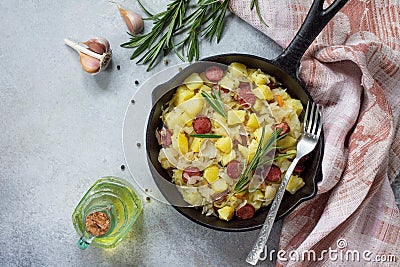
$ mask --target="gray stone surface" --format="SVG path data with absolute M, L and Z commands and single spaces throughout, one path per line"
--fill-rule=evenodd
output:
M 219 232 L 202 227 L 184 218 L 171 207 L 155 201 L 144 202 L 144 211 L 134 228 L 123 242 L 115 249 L 107 250 L 91 247 L 85 251 L 80 251 L 75 244 L 78 238 L 72 224 L 71 215 L 78 202 L 88 188 L 98 177 L 110 175 L 131 179 L 129 172 L 119 169 L 124 160 L 121 142 L 122 123 L 125 111 L 131 97 L 137 88 L 135 80 L 142 82 L 165 67 L 162 63 L 151 72 L 146 72 L 146 66 L 137 65 L 128 59 L 132 51 L 120 48 L 119 44 L 128 40 L 125 26 L 115 6 L 106 0 L 70 1 L 53 1 L 45 0 L 15 1 L 8 0 L 0 2 L 1 15 L 0 20 L 1 43 L 0 56 L 0 182 L 0 266 L 243 266 L 247 266 L 245 258 L 259 231 L 240 233 Z M 244 52 L 269 57 L 275 53 L 268 49 L 269 39 L 234 16 L 230 14 L 223 39 L 218 46 L 204 41 L 201 45 L 201 56 L 232 52 Z M 106 71 L 96 76 L 91 76 L 81 71 L 78 54 L 63 44 L 63 38 L 67 37 L 82 42 L 94 36 L 104 36 L 110 41 L 114 54 L 112 63 Z M 152 0 L 144 2 L 152 11 L 158 11 L 169 2 Z M 277 247 L 280 229 L 278 223 L 271 238 L 271 247 Z M 135 10 L 140 10 L 136 1 L 120 1 L 120 4 Z M 169 58 L 170 65 L 180 63 L 172 54 Z

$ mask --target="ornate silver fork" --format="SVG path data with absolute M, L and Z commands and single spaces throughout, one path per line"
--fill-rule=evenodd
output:
M 303 132 L 297 146 L 297 152 L 295 157 L 287 171 L 280 185 L 270 209 L 258 238 L 251 251 L 245 260 L 252 265 L 256 265 L 259 259 L 261 254 L 264 249 L 268 239 L 286 188 L 295 167 L 300 159 L 314 150 L 318 142 L 322 127 L 322 120 L 320 112 L 320 107 L 319 105 L 309 101 L 307 104 L 306 112 L 304 121 Z

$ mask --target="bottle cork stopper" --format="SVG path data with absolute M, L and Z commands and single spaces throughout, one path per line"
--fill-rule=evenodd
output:
M 105 234 L 109 231 L 111 224 L 110 219 L 106 213 L 99 211 L 91 213 L 86 217 L 85 223 L 85 227 L 87 231 L 88 232 L 92 235 L 97 237 Z

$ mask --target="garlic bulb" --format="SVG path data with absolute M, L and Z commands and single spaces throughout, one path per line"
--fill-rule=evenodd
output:
M 135 12 L 128 10 L 124 9 L 116 2 L 114 2 L 117 6 L 121 15 L 125 22 L 127 26 L 129 31 L 132 35 L 136 35 L 142 31 L 144 27 L 144 23 L 142 18 L 141 15 Z
M 64 39 L 65 44 L 76 50 L 80 56 L 80 62 L 83 70 L 91 74 L 96 74 L 106 68 L 111 60 L 112 56 L 112 50 L 110 49 L 110 45 L 108 41 L 104 38 L 100 37 L 97 37 L 81 43 L 87 46 L 87 48 L 82 46 L 78 43 L 76 43 L 68 39 Z

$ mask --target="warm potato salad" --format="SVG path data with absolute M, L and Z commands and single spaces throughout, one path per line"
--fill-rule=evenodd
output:
M 256 211 L 268 205 L 273 201 L 281 180 L 295 155 L 297 141 L 300 136 L 301 123 L 298 118 L 304 108 L 299 100 L 291 98 L 281 83 L 274 77 L 258 69 L 251 69 L 240 63 L 233 63 L 223 69 L 218 65 L 209 67 L 202 73 L 192 73 L 176 91 L 172 98 L 167 104 L 162 114 L 163 127 L 157 130 L 156 135 L 161 147 L 158 159 L 163 168 L 167 169 L 186 202 L 195 207 L 202 207 L 204 214 L 217 216 L 221 219 L 228 221 L 233 218 L 246 219 L 253 217 Z M 257 169 L 250 175 L 258 178 L 257 188 L 246 188 L 239 193 L 234 193 L 233 189 L 243 174 L 256 153 L 262 134 L 267 139 L 276 131 L 283 137 L 274 144 L 277 148 L 274 155 L 275 160 Z M 304 168 L 304 163 L 298 163 L 286 189 L 292 195 L 305 184 L 300 175 Z

